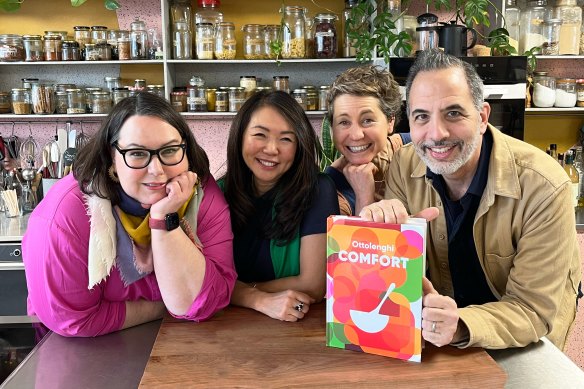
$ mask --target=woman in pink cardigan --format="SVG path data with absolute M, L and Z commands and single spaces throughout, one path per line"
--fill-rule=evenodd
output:
M 196 321 L 207 319 L 228 304 L 236 278 L 232 255 L 232 236 L 228 206 L 209 170 L 208 158 L 195 139 L 183 118 L 163 99 L 149 93 L 143 92 L 123 100 L 116 105 L 88 146 L 80 150 L 74 163 L 73 172 L 55 184 L 30 217 L 23 243 L 23 257 L 29 294 L 28 301 L 29 314 L 37 315 L 46 327 L 64 336 L 98 336 L 161 318 L 166 310 L 175 317 Z

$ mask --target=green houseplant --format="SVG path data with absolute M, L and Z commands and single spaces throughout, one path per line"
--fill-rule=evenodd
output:
M 22 4 L 26 0 L 0 0 L 0 10 L 6 12 L 15 12 L 19 10 Z M 116 10 L 121 7 L 117 0 L 104 0 L 104 7 L 109 10 Z M 71 0 L 71 5 L 74 7 L 78 7 L 82 5 L 88 1 L 86 0 Z

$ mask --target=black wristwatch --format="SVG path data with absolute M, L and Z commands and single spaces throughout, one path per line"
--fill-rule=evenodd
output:
M 171 231 L 179 227 L 180 223 L 178 213 L 174 212 L 175 213 L 170 213 L 165 216 L 164 220 L 156 219 L 150 217 L 149 222 L 149 226 L 151 229 L 155 229 Z

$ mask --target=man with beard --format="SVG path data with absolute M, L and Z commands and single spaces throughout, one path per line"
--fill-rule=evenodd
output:
M 427 247 L 427 277 L 424 281 L 422 335 L 428 341 L 438 346 L 450 344 L 460 347 L 476 346 L 495 349 L 524 346 L 545 336 L 562 350 L 575 317 L 581 272 L 570 180 L 557 162 L 535 147 L 503 134 L 488 123 L 490 107 L 483 99 L 483 83 L 473 67 L 457 58 L 436 50 L 421 52 L 410 71 L 406 87 L 407 110 L 412 142 L 399 150 L 390 166 L 385 199 L 364 208 L 360 215 L 367 220 L 403 223 L 410 214 L 429 220 Z

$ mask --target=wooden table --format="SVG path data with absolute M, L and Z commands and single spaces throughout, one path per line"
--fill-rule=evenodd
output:
M 208 321 L 201 323 L 179 321 L 170 317 L 165 318 L 160 329 L 140 384 L 140 388 L 181 387 L 254 387 L 271 388 L 278 387 L 319 388 L 357 385 L 361 387 L 431 387 L 435 388 L 504 387 L 507 375 L 484 350 L 476 348 L 461 350 L 449 346 L 437 348 L 427 343 L 422 355 L 422 363 L 410 362 L 374 355 L 333 348 L 325 346 L 325 303 L 311 306 L 310 312 L 302 321 L 295 323 L 279 322 L 255 311 L 231 306 Z

